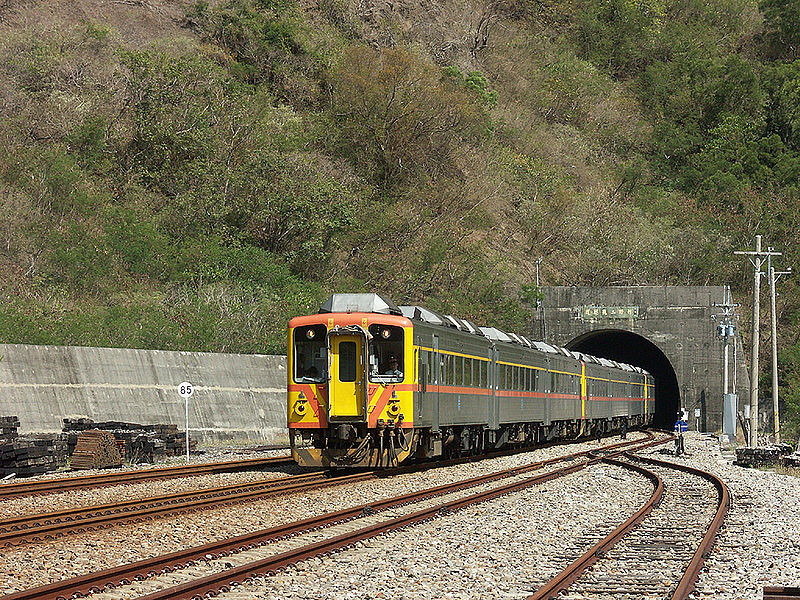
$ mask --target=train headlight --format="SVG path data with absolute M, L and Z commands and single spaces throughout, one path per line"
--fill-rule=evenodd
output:
M 302 417 L 307 412 L 306 402 L 300 402 L 296 403 L 294 409 L 296 414 Z
M 389 405 L 388 410 L 389 414 L 393 416 L 395 416 L 399 413 L 400 407 L 399 408 L 399 403 L 395 402 L 394 402 Z
M 387 328 L 383 329 L 382 328 L 381 335 L 384 339 L 387 339 L 391 337 L 391 330 Z
M 315 336 L 316 335 L 314 330 L 310 328 L 306 332 L 306 336 L 309 340 L 314 338 Z

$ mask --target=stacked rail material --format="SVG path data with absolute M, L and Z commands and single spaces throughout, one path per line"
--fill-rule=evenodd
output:
M 16 416 L 0 416 L 0 439 L 7 438 L 13 438 L 17 437 L 20 424 L 19 418 Z
M 88 430 L 79 435 L 75 449 L 72 455 L 71 466 L 72 470 L 91 469 L 97 469 L 122 466 L 122 459 L 114 435 L 110 432 L 97 430 Z
M 91 429 L 110 431 L 120 443 L 120 451 L 129 463 L 154 462 L 169 456 L 181 455 L 185 453 L 185 432 L 179 430 L 175 424 L 156 424 L 146 425 L 135 423 L 114 421 L 96 422 L 86 418 L 77 419 L 63 419 L 63 430 L 66 434 L 68 447 L 71 453 L 76 446 L 77 440 L 81 432 Z M 197 441 L 190 438 L 190 451 L 196 451 Z
M 12 439 L 0 440 L 0 476 L 4 477 L 13 474 L 19 476 L 30 476 L 55 471 L 58 467 L 56 454 L 53 439 L 29 439 L 16 437 Z

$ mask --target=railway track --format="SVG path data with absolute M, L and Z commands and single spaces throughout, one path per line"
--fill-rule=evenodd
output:
M 797 600 L 800 596 L 800 588 L 795 587 L 773 586 L 768 586 L 763 588 L 763 600 Z
M 611 597 L 622 600 L 649 598 L 687 599 L 693 590 L 705 557 L 710 550 L 730 504 L 730 498 L 725 483 L 712 474 L 687 466 L 628 454 L 625 461 L 606 458 L 606 462 L 635 471 L 649 478 L 654 483 L 654 491 L 650 499 L 637 513 L 574 560 L 567 568 L 530 596 L 527 600 L 568 600 L 592 597 Z M 577 540 L 574 547 L 566 549 L 565 555 L 578 555 L 587 544 L 585 540 Z M 629 461 L 646 463 L 646 468 Z
M 202 489 L 112 503 L 16 517 L 0 520 L 0 548 L 35 542 L 55 539 L 74 532 L 93 531 L 148 519 L 175 515 L 242 502 L 259 500 L 276 495 L 350 483 L 430 468 L 432 464 L 422 464 L 388 470 L 362 471 L 347 475 L 318 472 L 307 473 L 278 480 L 269 480 Z M 480 457 L 469 457 L 461 459 L 454 459 L 438 464 L 444 466 L 477 459 Z M 491 456 L 507 455 L 509 451 L 502 451 Z
M 314 472 L 277 480 L 269 480 L 251 483 L 231 485 L 146 498 L 48 513 L 22 516 L 0 521 L 0 547 L 7 547 L 24 543 L 53 539 L 70 533 L 97 530 L 152 518 L 192 512 L 208 508 L 261 499 L 275 495 L 359 481 L 376 477 L 377 472 L 363 472 L 354 474 L 335 476 L 322 472 Z
M 229 539 L 75 578 L 5 596 L 2 600 L 53 600 L 100 591 L 105 587 L 127 586 L 92 596 L 99 599 L 141 596 L 148 600 L 201 597 L 229 589 L 231 584 L 261 574 L 270 574 L 304 559 L 337 551 L 351 546 L 356 542 L 432 519 L 476 503 L 485 501 L 576 472 L 601 459 L 586 451 L 539 462 L 380 501 Z M 626 447 L 642 447 L 670 440 L 629 441 L 609 447 L 608 452 L 620 452 Z M 534 473 L 543 469 L 549 469 L 543 473 Z
M 25 482 L 0 484 L 0 500 L 37 495 L 57 493 L 75 490 L 137 483 L 156 480 L 186 477 L 225 472 L 231 472 L 288 466 L 294 464 L 291 458 L 286 456 L 249 459 L 150 469 L 135 470 L 84 476 L 47 479 Z

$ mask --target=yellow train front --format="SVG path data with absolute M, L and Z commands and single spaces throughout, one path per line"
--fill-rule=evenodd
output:
M 375 467 L 396 465 L 410 458 L 447 457 L 479 453 L 508 446 L 532 445 L 548 440 L 605 434 L 651 423 L 655 409 L 655 383 L 651 375 L 640 368 L 559 348 L 487 327 L 476 327 L 467 321 L 414 306 L 398 306 L 376 294 L 335 294 L 321 308 L 319 314 L 291 319 L 288 332 L 288 425 L 293 456 L 300 465 L 331 467 Z
M 413 390 L 415 386 L 412 355 L 413 330 L 411 320 L 400 315 L 396 307 L 373 294 L 336 294 L 322 306 L 320 314 L 295 318 L 289 322 L 288 357 L 288 424 L 293 457 L 299 464 L 307 466 L 395 466 L 409 456 L 413 435 Z

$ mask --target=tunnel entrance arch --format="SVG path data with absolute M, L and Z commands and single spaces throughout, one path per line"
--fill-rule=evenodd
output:
M 654 425 L 661 428 L 672 429 L 677 414 L 681 406 L 679 386 L 676 372 L 666 355 L 654 343 L 642 336 L 628 331 L 616 329 L 601 329 L 586 333 L 565 344 L 568 349 L 641 367 L 651 373 L 656 380 L 656 411 L 654 419 Z

